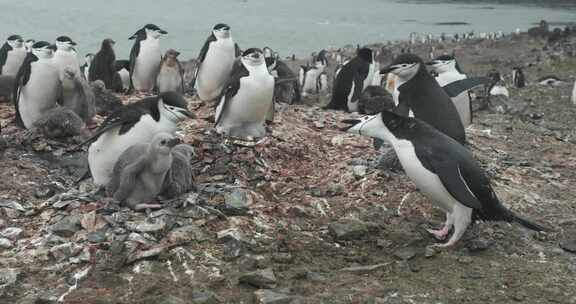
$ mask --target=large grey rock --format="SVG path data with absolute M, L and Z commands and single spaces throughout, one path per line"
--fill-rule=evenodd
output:
M 14 241 L 20 239 L 20 238 L 22 235 L 24 230 L 20 228 L 16 227 L 9 227 L 7 228 L 6 228 L 0 232 L 0 236 Z
M 247 193 L 243 191 L 238 190 L 234 190 L 233 192 L 224 194 L 225 201 L 224 205 L 220 208 L 223 213 L 230 216 L 246 215 L 249 210 L 249 198 Z
M 264 290 L 258 290 L 254 292 L 254 304 L 286 304 L 291 303 L 294 299 L 294 297 L 280 293 L 275 292 L 270 290 Z
M 55 234 L 62 237 L 70 237 L 74 235 L 78 231 L 81 229 L 80 218 L 76 216 L 66 216 L 66 217 L 54 224 L 50 226 L 50 230 Z
M 21 272 L 17 269 L 11 268 L 2 268 L 4 269 L 0 269 L 0 299 L 1 299 L 3 295 L 5 290 L 16 283 Z
M 275 288 L 277 280 L 271 268 L 266 269 L 257 270 L 255 271 L 246 273 L 240 276 L 239 281 L 240 283 L 244 283 L 258 288 Z
M 340 240 L 350 240 L 359 239 L 366 235 L 369 232 L 369 228 L 367 224 L 363 222 L 355 220 L 342 220 L 337 222 L 331 223 L 328 228 L 330 233 L 335 239 Z
M 344 272 L 345 272 L 357 274 L 364 274 L 379 270 L 391 264 L 389 263 L 382 263 L 384 264 L 379 264 L 363 266 L 349 267 L 344 268 L 339 271 Z
M 6 238 L 0 238 L 0 248 L 3 249 L 9 249 L 13 247 L 13 242 Z

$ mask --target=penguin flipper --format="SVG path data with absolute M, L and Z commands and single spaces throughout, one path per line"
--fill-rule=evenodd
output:
M 217 125 L 222 117 L 226 106 L 226 103 L 230 102 L 232 98 L 236 95 L 240 87 L 240 78 L 244 77 L 249 76 L 249 73 L 240 60 L 236 60 L 234 64 L 233 68 L 221 94 L 219 98 L 218 97 L 219 102 L 216 113 L 215 124 Z
M 458 96 L 461 93 L 468 90 L 480 85 L 486 85 L 491 83 L 493 81 L 487 77 L 474 77 L 472 78 L 465 78 L 448 84 L 443 87 L 444 90 L 448 95 L 450 98 Z
M 207 39 L 204 44 L 198 56 L 199 65 L 203 62 L 205 58 L 209 48 L 210 43 L 215 41 L 217 40 L 213 33 Z
M 482 204 L 471 190 L 474 187 L 469 186 L 463 176 L 459 166 L 450 161 L 444 161 L 432 160 L 431 164 L 447 191 L 459 202 L 467 207 L 478 210 L 482 210 Z
M 0 49 L 0 75 L 2 74 L 2 70 L 7 60 L 8 55 L 8 51 L 12 48 L 7 44 L 9 43 L 5 43 Z
M 132 92 L 134 89 L 133 79 L 132 79 L 135 69 L 136 60 L 139 54 L 140 50 L 140 40 L 136 40 L 132 48 L 130 53 L 129 66 L 129 73 L 130 85 L 129 92 Z
M 235 45 L 235 57 L 237 57 L 241 56 L 241 52 L 242 53 L 240 48 L 238 44 L 236 42 Z

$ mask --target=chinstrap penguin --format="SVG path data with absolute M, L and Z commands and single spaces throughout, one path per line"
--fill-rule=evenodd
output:
M 147 24 L 128 39 L 135 41 L 130 53 L 130 69 L 129 67 L 131 88 L 138 91 L 151 91 L 155 86 L 156 82 L 156 78 L 158 74 L 162 57 L 160 46 L 160 37 L 168 33 L 153 24 Z
M 295 74 L 285 62 L 279 59 L 279 55 L 275 53 L 270 57 L 265 57 L 266 64 L 270 73 L 275 79 L 274 97 L 275 101 L 291 104 L 301 101 L 300 89 L 298 80 Z
M 118 201 L 125 204 L 132 209 L 137 210 L 149 208 L 161 208 L 160 204 L 151 204 L 151 201 L 155 200 L 162 190 L 162 187 L 167 174 L 173 164 L 172 148 L 179 143 L 179 139 L 168 133 L 157 133 L 152 139 L 150 143 L 139 143 L 132 146 L 127 149 L 119 156 L 118 160 L 114 166 L 112 177 L 107 185 L 106 189 L 108 194 Z
M 166 52 L 162 60 L 159 73 L 157 78 L 156 83 L 157 88 L 160 93 L 170 91 L 175 91 L 184 94 L 184 82 L 182 64 L 181 66 L 180 62 L 177 57 L 178 57 L 180 53 L 173 49 L 166 50 Z
M 446 221 L 444 227 L 440 230 L 427 230 L 440 240 L 444 240 L 453 226 L 454 231 L 447 243 L 434 245 L 438 247 L 451 247 L 460 239 L 471 222 L 478 220 L 516 222 L 527 228 L 541 232 L 544 228 L 517 215 L 501 204 L 491 186 L 489 178 L 475 159 L 470 151 L 453 139 L 426 123 L 418 119 L 401 116 L 384 110 L 382 113 L 365 117 L 360 120 L 344 120 L 350 126 L 343 128 L 342 131 L 378 138 L 389 142 L 393 147 L 407 175 L 416 185 L 425 196 L 446 213 Z
M 8 37 L 6 41 L 0 49 L 0 75 L 12 76 L 16 76 L 27 54 L 26 50 L 24 46 L 24 41 L 21 36 L 17 35 L 13 35 Z
M 112 174 L 113 167 L 120 154 L 129 147 L 138 143 L 148 143 L 155 134 L 163 132 L 174 133 L 177 129 L 177 123 L 184 119 L 195 117 L 187 108 L 187 101 L 177 92 L 166 92 L 155 96 L 145 98 L 139 101 L 122 107 L 108 116 L 95 133 L 95 134 L 85 142 L 92 142 L 88 151 L 88 158 L 90 170 L 95 184 L 103 186 L 107 184 Z
M 435 78 L 439 85 L 443 87 L 456 82 L 467 78 L 466 74 L 462 73 L 455 58 L 450 55 L 443 55 L 436 58 L 427 64 L 431 72 L 435 72 L 437 76 Z M 466 127 L 472 124 L 472 110 L 470 97 L 467 90 L 451 98 L 458 113 L 464 127 Z
M 380 71 L 382 74 L 391 73 L 395 74 L 395 86 L 398 93 L 393 95 L 398 107 L 393 111 L 397 114 L 405 116 L 413 116 L 428 123 L 440 131 L 446 134 L 462 144 L 465 144 L 465 132 L 462 122 L 454 105 L 450 97 L 426 69 L 424 64 L 421 58 L 413 54 L 406 53 L 400 55 L 387 67 Z
M 84 64 L 80 66 L 80 69 L 83 74 L 85 79 L 88 80 L 89 80 L 89 75 L 90 65 L 95 55 L 93 53 L 89 53 L 85 55 L 84 60 Z
M 130 87 L 130 61 L 128 60 L 116 60 L 115 65 L 115 69 L 120 78 L 122 84 L 122 88 L 124 92 L 128 91 Z
M 32 52 L 28 53 L 16 77 L 13 100 L 15 104 L 16 116 L 16 122 L 18 126 L 25 128 L 31 128 L 36 120 L 38 120 L 44 113 L 58 105 L 57 103 L 61 98 L 61 84 L 59 76 L 59 71 L 52 63 L 52 61 L 56 47 L 44 41 L 35 42 L 32 48 Z
M 335 78 L 332 91 L 332 97 L 330 103 L 325 107 L 326 109 L 341 110 L 350 112 L 354 112 L 358 111 L 358 101 L 361 93 L 370 83 L 372 79 L 369 75 L 371 72 L 374 73 L 373 68 L 374 60 L 373 51 L 368 48 L 362 48 L 357 51 L 357 56 L 343 65 L 337 72 Z
M 211 34 L 207 39 L 200 52 L 198 58 L 198 66 L 195 81 L 195 88 L 198 95 L 201 100 L 206 102 L 211 101 L 219 97 L 233 68 L 236 58 L 241 54 L 238 45 L 232 40 L 230 26 L 223 24 L 218 24 L 214 26 Z
M 60 79 L 63 79 L 64 75 L 64 68 L 69 67 L 74 68 L 75 74 L 81 75 L 80 65 L 77 53 L 74 47 L 78 44 L 69 37 L 67 36 L 61 36 L 56 39 L 55 44 L 57 48 L 56 52 L 54 53 L 53 64 L 58 68 L 60 75 Z
M 266 131 L 264 125 L 266 121 L 272 122 L 274 109 L 273 102 L 274 79 L 269 73 L 261 50 L 256 48 L 251 48 L 246 50 L 235 64 L 220 98 L 216 111 L 216 132 L 232 137 L 246 139 L 263 138 Z
M 512 71 L 512 79 L 513 85 L 517 88 L 521 88 L 525 87 L 526 83 L 525 76 L 521 67 L 514 67 Z

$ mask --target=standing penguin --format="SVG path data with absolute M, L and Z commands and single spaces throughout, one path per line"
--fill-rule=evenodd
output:
M 105 186 L 110 179 L 114 165 L 122 152 L 134 144 L 150 142 L 153 136 L 158 133 L 165 132 L 172 134 L 177 130 L 177 123 L 188 117 L 193 117 L 192 113 L 187 110 L 187 101 L 177 92 L 167 92 L 159 95 L 145 98 L 139 101 L 120 108 L 107 117 L 93 136 L 87 142 L 93 141 L 88 150 L 88 160 L 91 173 L 95 184 Z
M 120 77 L 120 80 L 122 84 L 123 91 L 127 91 L 130 87 L 130 61 L 128 60 L 116 60 L 115 65 L 115 69 L 117 73 Z
M 517 88 L 521 88 L 525 87 L 525 77 L 523 71 L 521 67 L 514 67 L 512 71 L 512 79 L 513 85 Z
M 184 94 L 184 87 L 183 70 L 182 66 L 177 58 L 181 54 L 173 49 L 169 49 L 166 53 L 162 60 L 159 73 L 157 79 L 156 84 L 157 88 L 160 93 L 170 91 L 175 91 Z
M 130 55 L 130 69 L 129 67 L 131 88 L 140 91 L 150 91 L 154 88 L 159 70 L 162 57 L 160 46 L 160 37 L 168 33 L 153 24 L 147 24 L 128 39 L 135 40 Z
M 107 88 L 115 91 L 119 91 L 114 82 L 116 75 L 116 69 L 115 65 L 116 61 L 115 53 L 113 47 L 115 43 L 112 39 L 104 39 L 101 44 L 101 48 L 95 55 L 89 66 L 88 79 L 91 82 L 98 80 L 102 80 Z
M 241 54 L 238 46 L 231 37 L 230 26 L 223 24 L 218 24 L 213 27 L 212 33 L 207 39 L 198 56 L 198 67 L 195 82 L 195 86 L 197 93 L 201 100 L 206 101 L 211 101 L 215 99 L 220 95 L 233 68 L 236 58 Z
M 85 55 L 85 60 L 84 64 L 80 67 L 81 71 L 83 74 L 85 79 L 89 80 L 89 72 L 91 63 L 94 57 L 94 55 L 93 53 L 89 53 Z
M 436 58 L 427 64 L 429 67 L 431 72 L 433 72 L 437 75 L 435 78 L 439 85 L 443 87 L 450 84 L 467 78 L 466 74 L 462 73 L 458 66 L 456 59 L 450 55 L 443 55 Z M 457 110 L 463 125 L 465 127 L 469 126 L 472 122 L 472 112 L 470 96 L 469 97 L 468 91 L 464 91 L 456 96 L 451 98 Z
M 38 41 L 32 47 L 32 52 L 28 53 L 16 77 L 14 95 L 13 100 L 15 104 L 16 116 L 16 123 L 21 127 L 30 129 L 37 120 L 41 118 L 43 114 L 57 106 L 57 102 L 61 95 L 61 86 L 59 78 L 59 71 L 52 63 L 53 58 L 56 47 L 44 41 Z
M 27 54 L 27 53 L 24 47 L 24 42 L 20 35 L 13 35 L 8 37 L 6 41 L 0 49 L 0 75 L 12 76 L 16 76 Z
M 301 93 L 304 98 L 310 93 L 314 94 L 318 93 L 318 83 L 320 75 L 324 72 L 325 66 L 320 62 L 316 62 L 313 66 L 309 66 L 311 65 L 301 66 L 299 74 L 299 78 L 301 87 Z
M 235 64 L 226 86 L 221 94 L 220 101 L 216 110 L 216 131 L 222 134 L 233 137 L 246 139 L 261 138 L 265 136 L 265 130 L 264 123 L 267 121 L 272 121 L 274 108 L 273 103 L 274 79 L 270 74 L 267 69 L 262 51 L 256 48 L 252 48 L 245 50 L 240 59 Z
M 533 223 L 519 216 L 502 205 L 491 186 L 489 178 L 475 159 L 470 151 L 453 139 L 421 120 L 402 116 L 386 111 L 379 114 L 365 117 L 360 120 L 347 120 L 343 122 L 351 125 L 342 129 L 342 131 L 378 138 L 389 142 L 393 147 L 407 176 L 413 181 L 423 194 L 431 200 L 446 213 L 446 221 L 444 227 L 440 230 L 427 230 L 438 239 L 444 240 L 453 226 L 455 231 L 445 244 L 433 245 L 437 247 L 449 247 L 454 245 L 463 235 L 472 220 L 481 220 L 515 222 L 531 230 L 542 231 L 544 227 Z
M 53 64 L 58 68 L 60 75 L 60 79 L 63 79 L 64 75 L 64 70 L 68 65 L 74 69 L 74 73 L 80 75 L 81 72 L 79 63 L 77 53 L 74 46 L 78 45 L 72 39 L 67 36 L 61 36 L 56 39 L 55 45 L 56 44 L 57 49 L 54 55 Z
M 334 81 L 332 97 L 330 103 L 324 108 L 327 109 L 340 110 L 352 112 L 358 111 L 358 102 L 360 95 L 365 87 L 370 83 L 371 78 L 369 78 L 370 68 L 373 63 L 373 51 L 368 48 L 362 48 L 357 51 L 357 56 L 343 65 L 338 71 Z
M 410 114 L 419 119 L 426 122 L 454 139 L 462 144 L 465 144 L 465 132 L 462 122 L 454 105 L 450 97 L 426 69 L 424 64 L 421 58 L 411 53 L 405 53 L 398 56 L 389 66 L 384 68 L 381 72 L 383 74 L 392 72 L 395 76 L 395 87 L 398 93 L 393 95 L 397 106 L 395 113 L 405 116 L 409 116 Z

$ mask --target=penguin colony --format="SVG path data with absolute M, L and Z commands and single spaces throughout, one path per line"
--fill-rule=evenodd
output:
M 14 88 L 10 97 L 14 103 L 17 125 L 51 138 L 69 137 L 84 134 L 94 115 L 106 115 L 105 121 L 79 146 L 88 145 L 89 177 L 111 197 L 134 210 L 162 208 L 157 198 L 170 199 L 196 189 L 190 164 L 195 155 L 192 146 L 180 142 L 176 134 L 179 122 L 196 117 L 189 110 L 184 94 L 190 86 L 200 100 L 214 107 L 215 130 L 224 137 L 257 140 L 266 136 L 266 125 L 273 122 L 275 96 L 281 95 L 286 103 L 298 102 L 309 94 L 328 94 L 328 77 L 325 71 L 330 54 L 324 50 L 312 56 L 309 64 L 301 66 L 297 77 L 270 47 L 240 49 L 233 39 L 230 25 L 221 23 L 214 26 L 200 51 L 193 71 L 178 60 L 179 52 L 171 48 L 162 54 L 161 37 L 169 33 L 154 24 L 146 24 L 128 38 L 134 41 L 128 60 L 118 60 L 114 51 L 114 39 L 103 39 L 99 52 L 86 54 L 84 65 L 80 66 L 75 42 L 68 36 L 57 37 L 54 44 L 44 41 L 26 40 L 18 35 L 10 35 L 0 50 L 0 81 Z M 515 222 L 531 230 L 541 231 L 545 228 L 507 209 L 500 201 L 492 188 L 489 178 L 467 148 L 465 128 L 473 123 L 469 90 L 479 85 L 490 85 L 490 94 L 504 94 L 501 76 L 469 78 L 460 68 L 454 56 L 442 55 L 427 63 L 408 51 L 394 58 L 391 64 L 381 69 L 378 53 L 369 48 L 358 46 L 355 58 L 345 59 L 339 51 L 330 57 L 339 64 L 332 82 L 331 100 L 324 109 L 357 112 L 365 111 L 359 102 L 364 92 L 389 92 L 394 104 L 360 119 L 345 120 L 344 132 L 367 136 L 387 142 L 393 147 L 406 174 L 429 200 L 446 213 L 446 222 L 440 230 L 427 229 L 434 237 L 448 242 L 433 245 L 439 247 L 450 247 L 456 244 L 471 223 L 476 220 Z M 136 102 L 124 105 L 109 91 L 155 93 Z M 526 82 L 521 67 L 513 69 L 513 85 L 518 88 L 524 87 Z M 562 81 L 552 76 L 538 81 L 542 85 L 556 86 Z M 576 83 L 572 99 L 576 104 Z

